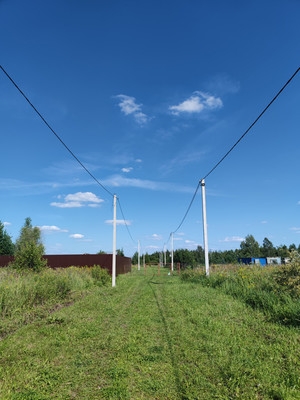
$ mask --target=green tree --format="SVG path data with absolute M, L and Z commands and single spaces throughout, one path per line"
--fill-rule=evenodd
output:
M 247 235 L 244 241 L 241 242 L 240 247 L 240 257 L 259 257 L 260 255 L 260 248 L 259 244 L 255 239 L 253 235 Z
M 45 267 L 47 262 L 43 258 L 44 250 L 44 246 L 41 239 L 41 230 L 37 227 L 33 227 L 30 218 L 26 218 L 24 225 L 21 229 L 19 237 L 16 242 L 15 259 L 14 263 L 17 269 L 30 269 L 34 271 L 38 271 Z
M 273 244 L 269 239 L 265 237 L 263 241 L 263 244 L 261 248 L 261 255 L 264 257 L 274 257 L 276 254 L 276 250 L 273 245 Z
M 125 257 L 124 256 L 124 253 L 123 248 L 121 249 L 117 249 L 116 251 L 116 255 L 121 256 Z
M 297 251 L 297 248 L 295 244 L 293 243 L 289 246 L 289 250 L 290 252 Z
M 0 255 L 13 255 L 14 253 L 14 245 L 11 238 L 6 231 L 3 223 L 0 220 Z
M 290 257 L 290 253 L 286 245 L 281 245 L 277 247 L 276 250 L 277 255 L 282 258 L 288 258 Z
M 176 249 L 174 253 L 174 263 L 180 263 L 182 267 L 190 266 L 194 266 L 195 262 L 192 252 L 186 249 Z

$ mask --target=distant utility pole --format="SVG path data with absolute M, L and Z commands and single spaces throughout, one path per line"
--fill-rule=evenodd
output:
M 117 197 L 115 194 L 113 197 L 113 245 L 112 264 L 112 287 L 115 287 L 116 283 L 116 209 Z
M 173 235 L 173 231 L 171 234 L 171 270 L 173 273 L 174 269 L 174 246 Z
M 140 271 L 140 242 L 138 239 L 138 271 Z
M 203 221 L 203 229 L 204 243 L 205 261 L 205 265 L 206 275 L 209 276 L 209 263 L 208 246 L 207 227 L 206 208 L 206 201 L 205 184 L 205 180 L 203 179 L 201 180 L 202 194 L 202 201 Z

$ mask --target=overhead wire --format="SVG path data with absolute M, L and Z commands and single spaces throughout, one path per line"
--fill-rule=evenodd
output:
M 169 240 L 172 234 L 176 233 L 180 228 L 183 224 L 189 212 L 194 201 L 200 186 L 202 180 L 206 179 L 228 156 L 233 150 L 249 132 L 275 101 L 290 83 L 298 73 L 300 69 L 300 66 L 282 87 L 258 116 L 252 123 L 248 128 L 240 137 L 230 148 L 225 154 L 208 172 L 203 178 L 199 180 L 198 184 L 192 198 L 182 219 L 180 223 L 174 231 L 170 235 Z M 0 64 L 0 68 L 16 88 L 51 131 L 66 149 L 72 156 L 90 176 L 95 182 L 99 185 L 109 194 L 113 197 L 115 195 L 107 189 L 87 168 L 79 159 L 60 137 L 54 130 L 25 94 L 2 66 Z M 124 215 L 119 199 L 117 198 L 122 216 L 129 235 L 134 242 Z
M 136 242 L 133 238 L 129 229 L 129 227 L 126 219 L 125 218 L 121 204 L 119 199 L 117 196 L 117 201 L 119 205 L 119 208 L 121 212 L 123 219 L 125 225 L 128 233 L 131 239 L 135 244 Z
M 0 65 L 1 70 L 2 70 L 7 77 L 25 99 L 32 108 L 38 115 L 55 136 L 65 148 L 80 165 L 90 176 L 98 185 L 110 195 L 113 197 L 113 193 L 108 190 L 88 169 L 80 160 L 55 131 L 46 120 L 43 116 L 37 109 L 25 94 L 4 68 Z
M 180 228 L 184 222 L 190 210 L 200 186 L 202 180 L 204 180 L 211 175 L 214 170 L 219 166 L 238 144 L 247 134 L 259 120 L 280 95 L 284 90 L 290 83 L 298 73 L 300 70 L 300 66 L 281 88 L 268 104 L 257 117 L 248 128 L 234 144 L 216 164 L 209 171 L 203 178 L 199 180 L 197 187 L 187 209 L 180 223 L 176 229 L 172 232 L 170 234 L 169 238 L 167 242 L 168 243 L 172 234 L 176 233 Z
M 268 104 L 254 121 L 248 128 L 234 144 L 226 153 L 202 179 L 206 179 L 225 159 L 238 144 L 249 132 L 264 114 L 268 109 L 275 101 L 284 90 L 297 74 L 299 72 L 300 68 L 300 66 L 282 87 Z
M 177 228 L 170 234 L 170 236 L 178 231 L 184 222 L 187 216 L 194 201 L 200 186 L 200 184 L 201 182 L 199 181 L 195 191 L 187 209 L 184 215 L 184 216 L 181 221 Z

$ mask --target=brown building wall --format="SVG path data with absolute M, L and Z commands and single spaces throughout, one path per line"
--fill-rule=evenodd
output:
M 66 268 L 72 266 L 88 266 L 99 265 L 103 268 L 107 269 L 111 275 L 112 271 L 112 254 L 71 254 L 69 255 L 45 255 L 44 257 L 47 261 L 48 267 L 53 268 Z M 131 271 L 131 258 L 116 255 L 116 275 L 123 274 Z M 6 266 L 10 262 L 14 260 L 14 256 L 0 256 L 0 267 Z

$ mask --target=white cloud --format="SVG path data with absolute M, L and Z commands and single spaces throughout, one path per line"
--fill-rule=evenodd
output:
M 232 237 L 227 237 L 223 240 L 220 240 L 220 242 L 241 242 L 245 240 L 246 239 L 238 236 L 230 236 Z
M 181 103 L 177 105 L 170 106 L 169 109 L 174 115 L 178 115 L 182 113 L 193 114 L 198 114 L 204 111 L 217 109 L 222 107 L 223 103 L 220 98 L 201 91 L 196 91 L 193 95 Z
M 76 233 L 78 234 L 72 234 L 71 233 L 70 238 L 78 239 L 82 239 L 84 236 L 85 235 L 81 234 Z
M 116 224 L 119 225 L 131 225 L 131 221 L 127 220 L 116 220 Z M 113 224 L 113 220 L 106 220 L 105 223 L 108 224 Z
M 132 171 L 134 169 L 131 167 L 127 167 L 129 168 L 122 168 L 122 172 L 128 173 Z
M 4 226 L 8 226 L 12 224 L 9 222 L 4 221 L 3 224 Z
M 101 199 L 91 192 L 76 192 L 78 193 L 70 194 L 66 195 L 63 202 L 53 202 L 49 205 L 56 207 L 63 208 L 77 208 L 86 206 L 93 207 L 98 207 L 104 200 Z M 58 196 L 58 200 L 62 198 L 62 196 Z
M 300 233 L 300 227 L 293 227 L 289 229 L 297 233 Z
M 183 186 L 179 186 L 173 183 L 164 182 L 160 182 L 148 180 L 143 180 L 135 178 L 128 178 L 121 175 L 113 175 L 104 181 L 103 180 L 103 184 L 107 186 L 120 187 L 133 187 L 147 189 L 149 190 L 166 191 L 180 192 L 193 193 L 195 189 L 191 187 Z
M 162 236 L 158 234 L 155 233 L 151 235 L 151 238 L 155 240 L 162 240 Z
M 44 232 L 48 233 L 55 232 L 68 232 L 68 230 L 59 228 L 59 227 L 52 225 L 54 226 L 43 225 L 45 226 L 39 226 L 39 229 Z
M 141 111 L 142 105 L 143 104 L 137 104 L 135 98 L 127 95 L 119 94 L 121 95 L 114 96 L 120 100 L 118 105 L 123 113 L 123 114 L 127 115 L 131 115 L 135 118 L 136 122 L 142 125 L 148 122 L 149 118 L 148 116 Z

